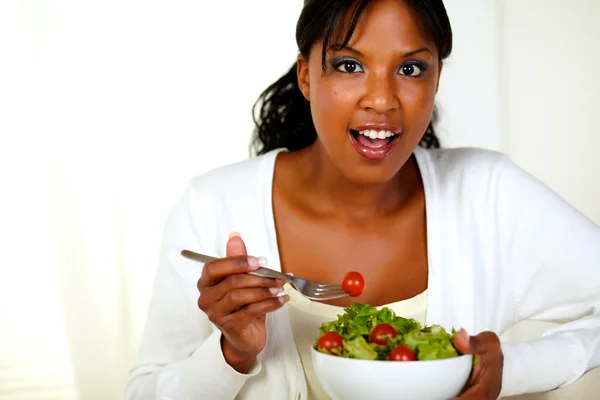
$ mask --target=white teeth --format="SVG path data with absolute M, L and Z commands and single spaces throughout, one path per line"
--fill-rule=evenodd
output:
M 374 139 L 384 139 L 389 138 L 395 135 L 393 132 L 385 130 L 380 131 L 376 130 L 363 130 L 365 131 L 360 131 L 359 134 L 361 134 L 369 138 Z

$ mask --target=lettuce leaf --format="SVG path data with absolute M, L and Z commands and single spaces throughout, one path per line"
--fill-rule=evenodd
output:
M 349 341 L 344 341 L 344 349 L 351 358 L 363 359 L 370 360 L 374 360 L 378 358 L 378 353 L 367 342 L 364 338 L 361 336 Z
M 335 353 L 342 357 L 372 360 L 387 360 L 390 352 L 396 347 L 402 345 L 408 347 L 416 353 L 418 360 L 433 360 L 456 357 L 459 355 L 453 344 L 453 337 L 456 332 L 453 328 L 450 334 L 439 325 L 434 325 L 423 327 L 417 320 L 400 317 L 395 315 L 394 311 L 386 307 L 379 310 L 369 305 L 356 303 L 344 309 L 344 313 L 338 316 L 337 320 L 326 322 L 321 325 L 319 331 L 319 337 L 323 334 L 331 331 L 336 332 L 344 338 L 344 349 Z M 369 342 L 369 334 L 374 327 L 383 323 L 390 324 L 395 327 L 398 332 L 397 336 L 388 340 L 387 346 L 383 346 Z

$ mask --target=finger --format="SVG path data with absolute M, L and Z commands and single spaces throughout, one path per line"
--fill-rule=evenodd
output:
M 242 289 L 237 289 L 230 291 L 218 302 L 217 302 L 215 307 L 217 311 L 218 315 L 225 316 L 233 313 L 243 307 L 266 300 L 276 298 L 281 288 L 244 288 Z
M 289 300 L 289 296 L 285 295 L 280 297 L 273 298 L 250 304 L 231 314 L 230 314 L 223 318 L 221 325 L 221 329 L 226 332 L 239 332 L 251 323 L 252 320 L 257 319 L 264 319 L 267 313 L 273 312 L 281 308 Z
M 498 337 L 495 333 L 491 332 L 483 332 L 475 336 L 471 336 L 469 339 L 469 346 L 474 353 L 479 355 L 484 356 L 488 354 L 495 354 L 501 351 L 501 343 Z
M 501 373 L 495 373 L 493 365 L 482 368 L 482 372 L 479 376 L 474 378 L 468 387 L 464 389 L 458 397 L 454 399 L 463 400 L 497 399 L 500 395 L 502 384 L 501 382 L 502 378 L 502 364 L 496 366 Z
M 256 318 L 262 318 L 268 313 L 276 311 L 289 301 L 289 296 L 285 295 L 272 299 L 270 299 L 248 305 L 245 309 L 245 312 L 249 315 Z
M 197 304 L 199 308 L 214 317 L 213 310 L 211 310 L 217 302 L 223 299 L 227 293 L 236 289 L 251 288 L 274 288 L 278 289 L 278 293 L 282 292 L 286 281 L 278 279 L 265 278 L 247 274 L 235 274 L 228 276 L 218 283 L 212 286 L 200 288 L 201 289 Z
M 480 400 L 488 398 L 484 393 L 483 389 L 481 384 L 475 383 L 464 391 L 457 397 L 456 397 L 451 400 Z
M 474 350 L 471 344 L 471 338 L 465 330 L 462 329 L 455 334 L 453 339 L 455 347 L 460 354 L 472 354 L 474 358 L 472 367 L 468 378 L 461 392 L 464 393 L 468 388 L 476 379 L 479 374 L 481 368 L 477 359 L 478 355 L 474 354 Z
M 455 334 L 453 339 L 455 347 L 459 353 L 464 354 L 473 354 L 473 349 L 471 348 L 469 335 L 467 333 L 463 328 Z
M 495 353 L 501 350 L 501 344 L 497 335 L 492 332 L 483 332 L 475 336 L 470 336 L 463 328 L 454 335 L 454 345 L 461 354 L 477 354 L 482 356 L 488 353 Z
M 278 279 L 260 277 L 248 274 L 234 274 L 227 277 L 213 287 L 215 289 L 210 291 L 210 299 L 213 301 L 219 301 L 230 292 L 237 289 L 252 288 L 276 288 L 280 289 L 278 293 L 282 291 L 286 281 Z
M 492 398 L 499 393 L 501 386 L 501 373 L 503 365 L 503 359 L 500 340 L 496 334 L 492 332 L 483 332 L 475 336 L 470 336 L 462 329 L 454 335 L 454 342 L 457 350 L 463 354 L 473 354 L 474 360 L 474 366 L 467 381 L 468 385 L 464 388 L 462 393 L 458 398 L 462 400 Z
M 226 246 L 226 257 L 241 256 L 247 256 L 247 252 L 245 244 L 241 237 L 239 233 L 233 232 L 229 235 L 229 239 Z
M 265 259 L 249 256 L 235 256 L 212 261 L 204 265 L 201 276 L 198 282 L 198 289 L 201 290 L 206 287 L 213 286 L 225 278 L 231 275 L 245 273 L 256 270 L 260 265 L 265 265 Z

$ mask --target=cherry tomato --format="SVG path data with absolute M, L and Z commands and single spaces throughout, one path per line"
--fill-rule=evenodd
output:
M 343 340 L 342 336 L 335 332 L 327 332 L 321 336 L 318 342 L 317 346 L 319 350 L 325 349 L 328 353 L 335 354 L 330 352 L 332 349 L 341 348 L 343 347 Z
M 342 289 L 346 292 L 353 297 L 358 297 L 364 290 L 365 285 L 365 281 L 363 277 L 360 273 L 355 271 L 350 271 L 352 272 L 347 273 L 344 278 L 342 284 Z
M 412 350 L 407 347 L 403 346 L 398 346 L 391 351 L 388 360 L 395 361 L 416 361 L 416 354 Z
M 385 324 L 380 324 L 373 328 L 370 334 L 369 338 L 370 342 L 380 344 L 378 345 L 387 346 L 387 337 L 394 337 L 398 334 L 396 329 L 392 325 L 383 323 Z

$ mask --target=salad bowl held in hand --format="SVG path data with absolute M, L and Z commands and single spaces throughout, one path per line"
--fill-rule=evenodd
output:
M 327 322 L 321 326 L 319 338 L 311 350 L 314 370 L 323 388 L 333 400 L 397 399 L 418 400 L 448 400 L 458 395 L 466 384 L 472 367 L 473 360 L 471 355 L 459 355 L 453 345 L 453 333 L 447 333 L 441 326 L 435 325 L 422 328 L 417 321 L 395 316 L 393 311 L 386 308 L 379 310 L 367 305 L 356 304 L 345 309 L 345 314 L 339 316 L 337 321 Z

